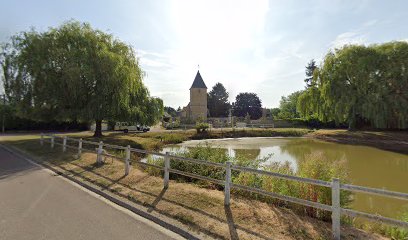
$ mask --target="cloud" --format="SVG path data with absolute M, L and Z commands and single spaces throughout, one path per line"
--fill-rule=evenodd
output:
M 330 47 L 330 48 L 334 49 L 336 48 L 340 48 L 345 45 L 350 44 L 359 44 L 357 45 L 365 44 L 367 41 L 366 35 L 361 33 L 358 31 L 352 32 L 354 31 L 349 31 L 351 32 L 346 32 L 341 34 L 337 36 L 335 40 L 331 42 Z
M 372 19 L 362 23 L 357 29 L 352 30 L 339 34 L 330 44 L 330 48 L 332 49 L 339 48 L 345 45 L 350 44 L 355 44 L 360 45 L 369 43 L 368 42 L 368 36 L 371 31 L 374 27 L 380 23 L 381 22 L 377 19 Z
M 371 19 L 373 20 L 370 20 L 366 22 L 364 22 L 362 26 L 366 28 L 376 25 L 378 22 L 379 24 L 379 20 L 375 19 Z
M 152 92 L 165 100 L 165 104 L 172 106 L 186 105 L 189 100 L 189 89 L 196 73 L 199 64 L 200 71 L 209 89 L 217 82 L 222 82 L 229 92 L 232 101 L 238 92 L 255 90 L 257 85 L 265 79 L 267 60 L 264 59 L 265 49 L 263 40 L 267 13 L 269 9 L 268 1 L 264 0 L 254 2 L 238 1 L 209 1 L 174 1 L 169 8 L 170 21 L 169 23 L 173 36 L 168 48 L 155 52 L 147 51 L 143 49 L 138 50 L 141 64 L 148 76 L 145 80 Z
M 142 50 L 137 50 L 136 53 L 139 58 L 140 64 L 141 64 L 143 68 L 158 68 L 164 70 L 166 70 L 166 68 L 170 68 L 173 66 L 172 65 L 168 56 L 164 54 Z

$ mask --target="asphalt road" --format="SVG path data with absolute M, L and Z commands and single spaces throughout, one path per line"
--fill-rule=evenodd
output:
M 10 153 L 0 146 L 0 240 L 41 239 L 96 239 L 100 240 L 109 239 L 117 239 L 121 240 L 132 239 L 166 239 L 181 238 L 175 234 L 141 217 L 128 212 L 107 201 L 76 186 L 63 178 Z

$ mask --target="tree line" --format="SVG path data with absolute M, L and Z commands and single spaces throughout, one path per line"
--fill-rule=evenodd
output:
M 229 103 L 229 94 L 223 84 L 218 82 L 213 86 L 211 91 L 207 93 L 207 103 L 208 113 L 209 117 L 229 117 L 229 112 L 231 109 L 231 115 L 239 117 L 245 117 L 248 115 L 252 119 L 259 119 L 262 115 L 262 102 L 256 93 L 247 92 L 239 93 L 236 97 L 235 102 Z M 181 110 L 180 106 L 176 111 L 174 108 L 166 106 L 164 109 L 170 116 L 177 117 L 177 111 Z
M 143 124 L 152 124 L 161 118 L 163 111 L 163 104 L 161 99 L 152 97 L 143 82 L 144 73 L 132 47 L 116 38 L 112 35 L 92 28 L 89 24 L 75 21 L 69 21 L 56 28 L 51 28 L 43 33 L 33 30 L 22 32 L 11 37 L 11 41 L 2 45 L 0 61 L 3 72 L 3 79 L 5 94 L 8 102 L 15 110 L 17 115 L 25 118 L 43 121 L 82 122 L 95 121 L 96 125 L 95 136 L 102 136 L 101 127 L 102 121 L 131 121 Z
M 350 129 L 365 127 L 384 129 L 408 129 L 408 42 L 390 42 L 386 43 L 367 46 L 355 45 L 348 45 L 330 52 L 324 58 L 320 66 L 317 66 L 313 59 L 306 68 L 305 90 L 295 92 L 286 97 L 282 97 L 279 108 L 272 109 L 272 114 L 276 117 L 286 119 L 301 118 L 305 120 L 317 120 L 323 123 L 334 122 L 337 126 L 346 125 Z

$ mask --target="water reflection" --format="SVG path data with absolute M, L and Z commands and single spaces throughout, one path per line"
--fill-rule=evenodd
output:
M 217 147 L 226 149 L 230 156 L 237 156 L 249 159 L 256 159 L 271 155 L 269 161 L 276 162 L 283 162 L 288 161 L 293 169 L 297 172 L 297 166 L 300 161 L 304 160 L 307 155 L 317 152 L 321 152 L 328 161 L 336 161 L 345 160 L 347 169 L 349 172 L 349 180 L 354 184 L 362 186 L 379 188 L 408 193 L 408 155 L 381 150 L 372 147 L 349 145 L 325 142 L 312 139 L 300 138 L 242 138 L 240 139 L 225 139 L 198 141 L 188 141 L 180 145 L 169 147 L 163 150 L 172 152 L 185 150 L 198 144 L 206 141 Z M 408 202 L 406 201 L 393 199 L 371 195 L 356 193 L 352 208 L 366 212 L 375 213 L 390 217 L 397 217 L 404 209 L 408 209 Z

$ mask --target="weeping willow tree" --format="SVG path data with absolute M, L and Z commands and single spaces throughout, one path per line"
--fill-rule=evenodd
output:
M 95 121 L 96 125 L 95 136 L 101 136 L 101 125 L 103 120 L 120 121 L 132 121 L 144 124 L 153 124 L 161 117 L 163 110 L 163 104 L 160 99 L 150 97 L 148 89 L 143 84 L 143 73 L 132 47 L 115 38 L 111 35 L 98 30 L 94 30 L 89 24 L 85 24 L 74 21 L 70 21 L 57 28 L 51 28 L 45 32 L 30 31 L 21 33 L 12 37 L 11 42 L 4 45 L 1 59 L 4 75 L 4 85 L 7 97 L 17 108 L 20 115 L 38 120 L 81 121 Z
M 408 128 L 408 42 L 392 42 L 386 44 L 367 46 L 360 46 L 350 45 L 334 51 L 327 54 L 321 66 L 314 71 L 314 76 L 311 84 L 299 98 L 297 107 L 303 117 L 315 117 L 324 122 L 333 120 L 339 123 L 347 123 L 351 129 L 357 126 L 366 125 L 377 128 L 396 128 L 403 129 Z

